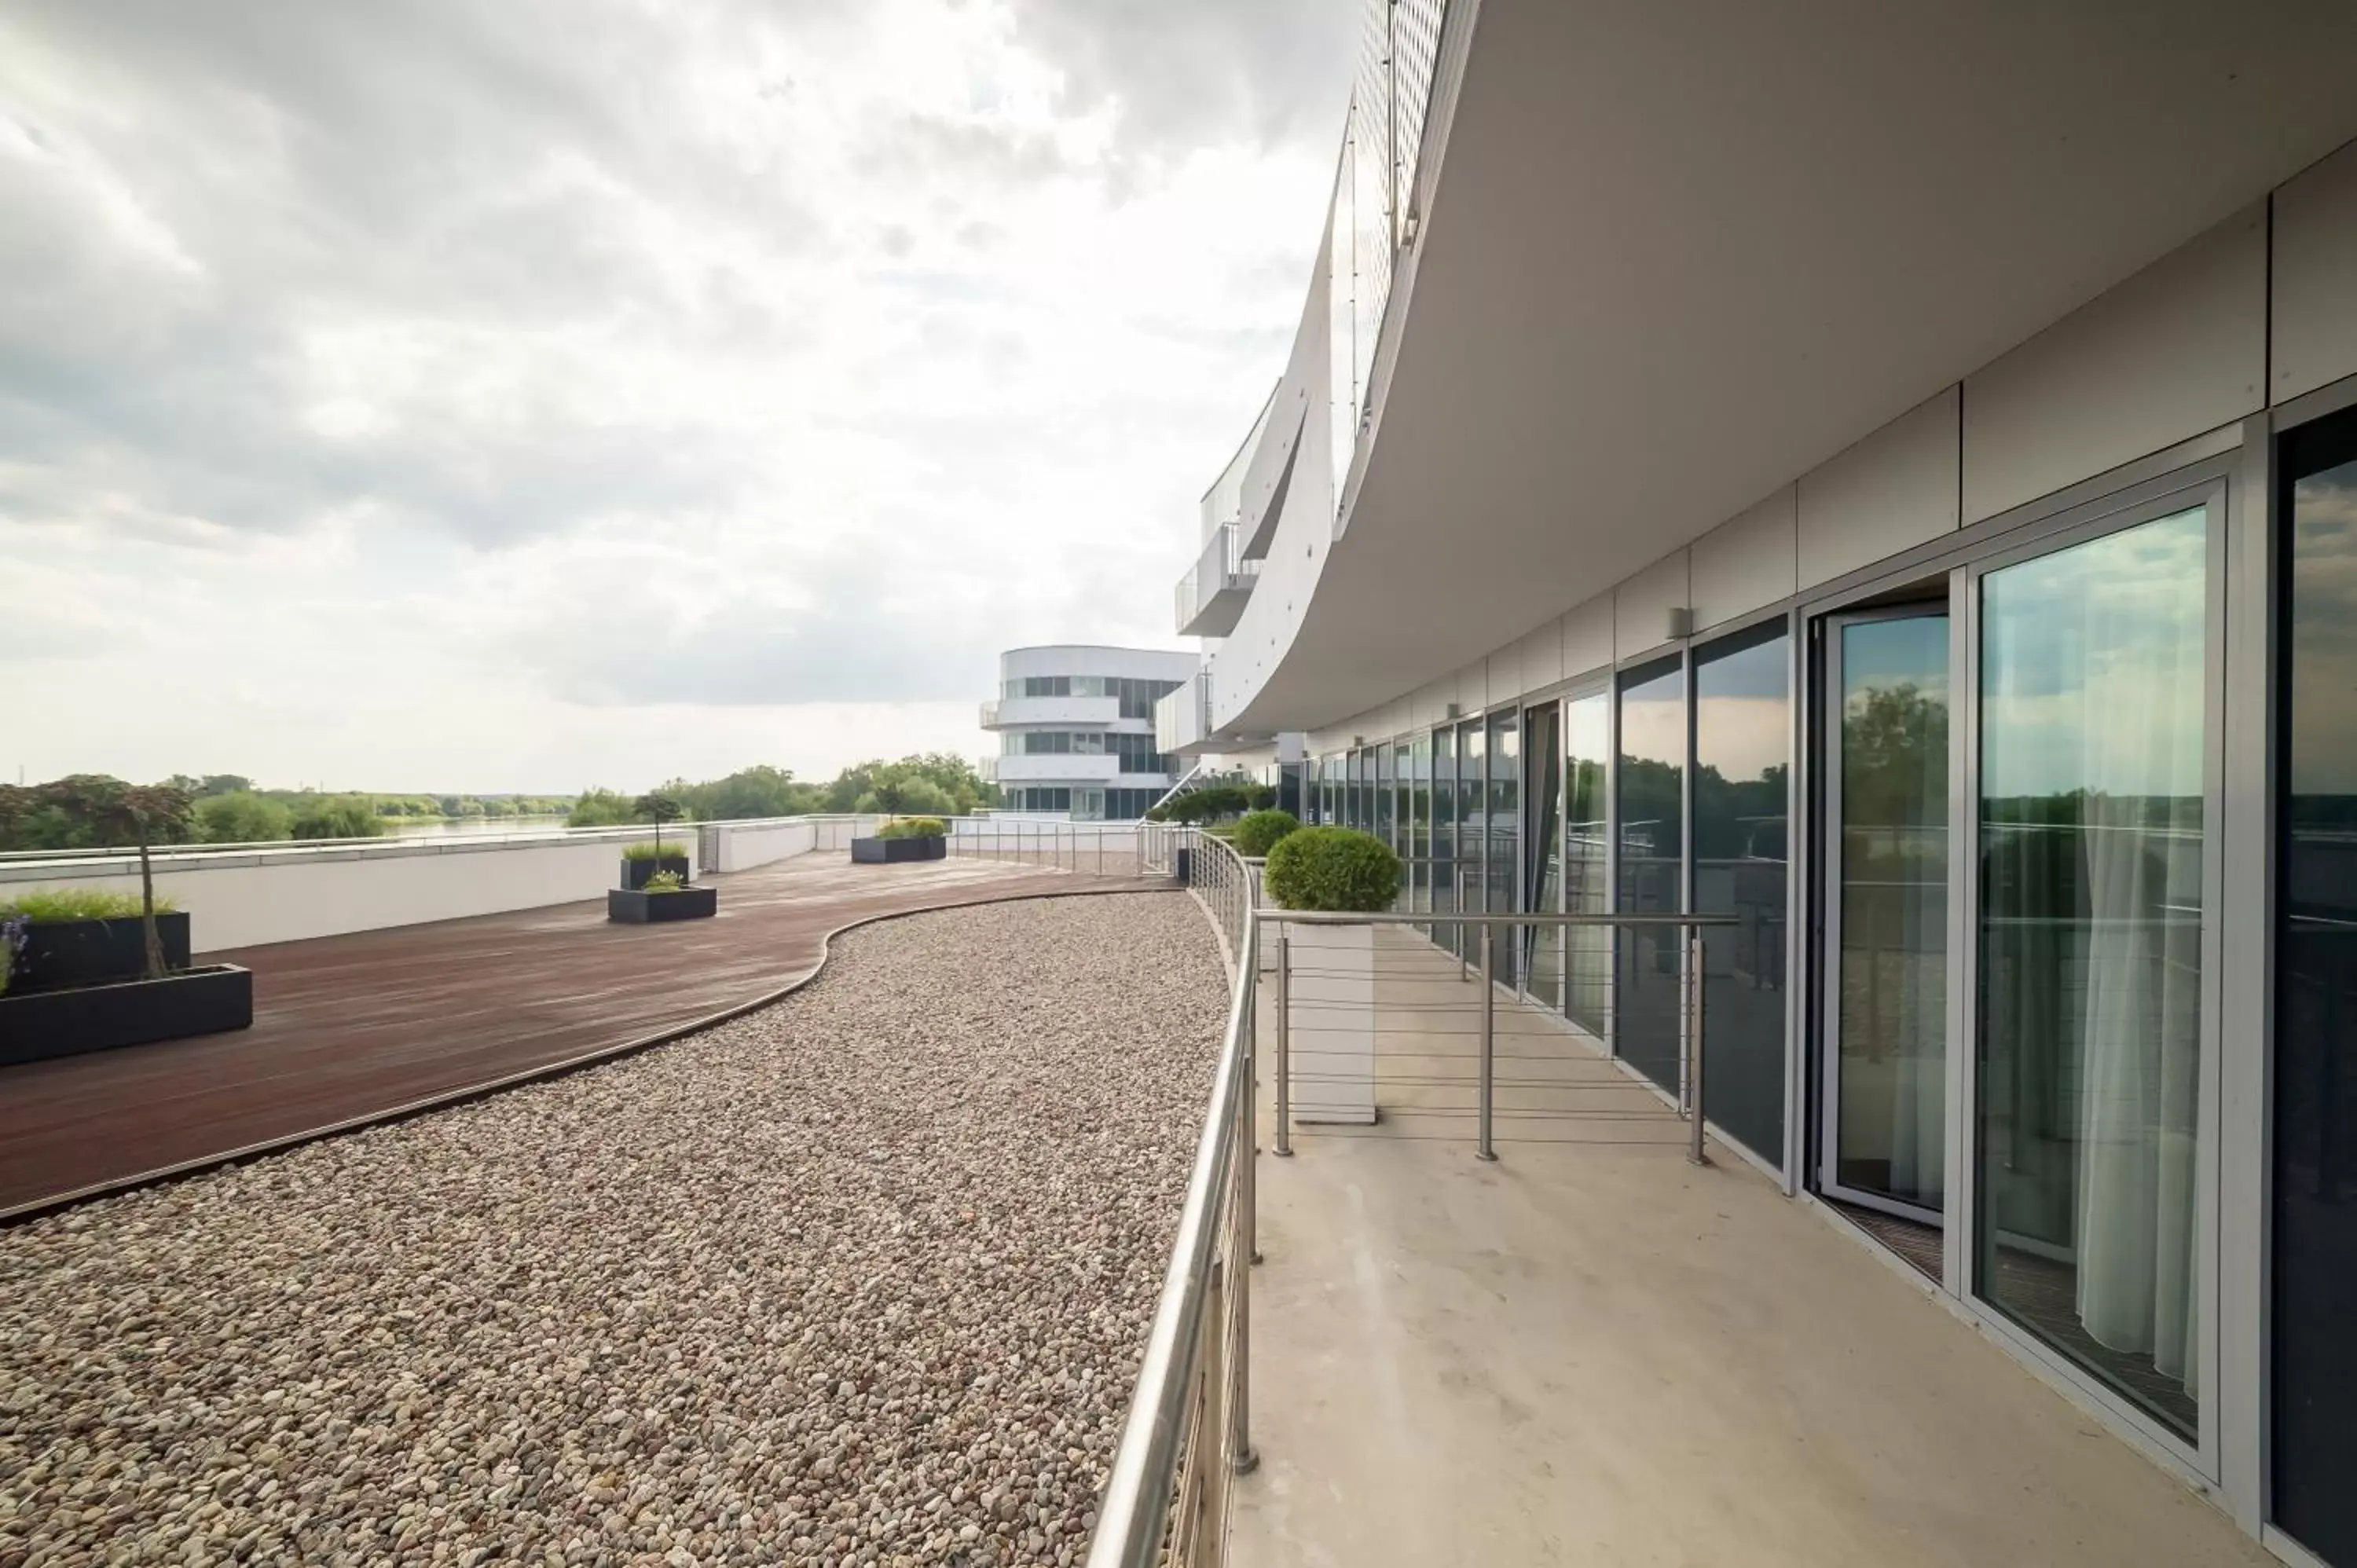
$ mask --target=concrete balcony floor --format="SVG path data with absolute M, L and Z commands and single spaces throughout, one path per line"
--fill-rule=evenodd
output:
M 1273 1072 L 1264 1071 L 1258 1201 L 1265 1263 L 1253 1273 L 1252 1420 L 1261 1467 L 1237 1482 L 1230 1536 L 1234 1568 L 1534 1563 L 1856 1566 L 2272 1563 L 2215 1509 L 2050 1391 L 1867 1245 L 1717 1146 L 1711 1169 L 1684 1163 L 1680 1126 L 1651 1095 L 1614 1090 L 1582 1041 L 1521 1005 L 1499 1002 L 1500 1073 L 1498 1128 L 1499 1164 L 1476 1161 L 1469 1118 L 1431 1112 L 1435 1104 L 1469 1105 L 1469 1094 L 1432 1086 L 1429 1051 L 1464 1051 L 1474 1012 L 1430 1009 L 1478 994 L 1412 935 L 1383 932 L 1382 963 L 1418 964 L 1418 978 L 1383 982 L 1378 1003 L 1438 1036 L 1383 1036 L 1376 1129 L 1297 1129 L 1292 1159 L 1268 1154 Z M 1263 1061 L 1273 1049 L 1275 995 L 1263 983 Z

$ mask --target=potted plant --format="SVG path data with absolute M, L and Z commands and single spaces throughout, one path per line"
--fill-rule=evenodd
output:
M 1245 861 L 1257 892 L 1264 894 L 1265 858 L 1277 843 L 1301 827 L 1299 821 L 1288 811 L 1264 808 L 1248 812 L 1235 824 L 1230 843 Z M 1261 949 L 1260 966 L 1264 972 L 1274 970 L 1275 959 L 1273 941 Z
M 716 888 L 689 885 L 681 872 L 666 869 L 651 871 L 641 888 L 616 888 L 608 892 L 608 918 L 613 922 L 644 924 L 707 918 L 716 915 Z
M 683 849 L 654 840 L 629 843 L 622 851 L 620 886 L 626 889 L 640 889 L 646 886 L 650 877 L 660 872 L 672 872 L 684 885 L 692 875 L 689 857 Z
M 1292 1114 L 1302 1122 L 1360 1124 L 1374 1122 L 1375 929 L 1372 924 L 1302 923 L 1283 926 L 1292 954 L 1288 981 Z M 1284 834 L 1270 848 L 1265 869 L 1265 896 L 1281 909 L 1345 913 L 1377 913 L 1390 909 L 1397 898 L 1401 863 L 1389 846 L 1371 834 L 1338 827 L 1308 827 Z
M 135 843 L 142 879 L 139 897 L 89 891 L 31 890 L 0 909 L 8 931 L 0 951 L 9 975 L 0 996 L 0 1065 L 247 1027 L 252 1024 L 252 975 L 236 965 L 190 965 L 188 919 L 155 897 L 151 845 L 186 839 L 193 821 L 189 795 L 172 785 L 135 786 L 103 776 L 76 775 L 37 787 L 0 789 L 0 824 L 45 808 L 81 822 L 102 842 Z
M 608 918 L 610 922 L 642 924 L 709 918 L 716 914 L 716 888 L 691 886 L 689 860 L 683 847 L 668 854 L 662 839 L 662 824 L 679 820 L 685 813 L 677 800 L 658 790 L 640 797 L 630 806 L 634 817 L 654 823 L 654 839 L 625 847 L 621 860 L 622 886 L 608 891 Z
M 873 836 L 855 838 L 852 843 L 852 860 L 861 864 L 883 864 L 945 858 L 947 825 L 936 817 L 909 817 L 887 822 Z

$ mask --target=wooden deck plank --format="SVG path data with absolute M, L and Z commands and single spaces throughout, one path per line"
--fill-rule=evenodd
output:
M 720 913 L 712 919 L 637 927 L 608 923 L 599 901 L 201 955 L 255 971 L 255 1025 L 249 1030 L 0 1069 L 0 1212 L 378 1112 L 625 1044 L 749 1002 L 807 975 L 821 961 L 825 933 L 859 919 L 1021 896 L 1168 886 L 982 860 L 854 866 L 830 853 L 707 879 L 720 889 Z

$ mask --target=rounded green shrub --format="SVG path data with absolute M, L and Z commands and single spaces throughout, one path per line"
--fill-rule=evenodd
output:
M 886 824 L 877 830 L 876 836 L 880 839 L 945 837 L 947 832 L 946 824 L 939 818 L 924 816 L 899 819 Z
M 1390 909 L 1398 896 L 1401 863 L 1388 844 L 1368 833 L 1346 828 L 1323 826 L 1301 828 L 1280 838 L 1268 852 L 1264 881 L 1268 897 L 1280 908 L 1314 911 L 1379 912 Z
M 1277 842 L 1302 826 L 1294 815 L 1284 811 L 1265 809 L 1253 811 L 1239 820 L 1231 841 L 1239 853 L 1248 857 L 1266 856 Z

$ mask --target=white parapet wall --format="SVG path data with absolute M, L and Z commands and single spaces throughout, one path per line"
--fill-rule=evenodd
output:
M 649 827 L 623 827 L 525 835 L 361 841 L 326 844 L 231 846 L 158 850 L 152 857 L 157 894 L 190 915 L 193 949 L 204 952 L 595 900 L 618 882 L 622 847 L 652 835 Z M 678 825 L 665 830 L 666 845 L 675 837 L 697 874 L 746 869 L 819 850 L 845 848 L 866 819 L 842 817 Z M 98 889 L 136 895 L 140 886 L 136 856 L 126 853 L 91 856 L 0 858 L 0 903 L 27 891 L 48 888 Z

